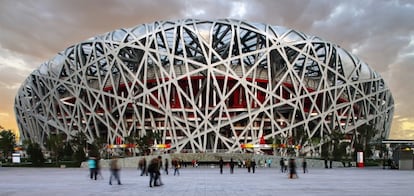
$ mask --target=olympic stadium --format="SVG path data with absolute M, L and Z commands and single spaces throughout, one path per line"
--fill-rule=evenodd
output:
M 126 143 L 126 137 L 142 137 L 150 133 L 156 133 L 159 137 L 153 141 L 154 145 L 167 144 L 169 152 L 213 152 L 226 152 L 233 153 L 253 151 L 254 147 L 266 144 L 295 145 L 301 146 L 304 151 L 320 151 L 322 144 L 328 142 L 334 133 L 344 134 L 352 143 L 359 137 L 358 128 L 367 125 L 373 126 L 373 139 L 388 138 L 394 110 L 393 96 L 382 77 L 363 61 L 334 43 L 286 27 L 228 19 L 212 20 L 185 19 L 170 21 L 159 21 L 130 28 L 120 29 L 93 37 L 69 47 L 41 65 L 29 75 L 20 88 L 15 99 L 15 113 L 21 137 L 41 144 L 50 134 L 63 133 L 69 139 L 79 132 L 84 132 L 89 144 L 101 137 L 109 144 Z M 245 148 L 248 143 L 252 148 Z

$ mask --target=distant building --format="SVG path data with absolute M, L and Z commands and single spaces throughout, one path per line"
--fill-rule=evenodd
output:
M 279 143 L 287 145 L 301 145 L 304 151 L 319 151 L 322 143 L 330 141 L 332 132 L 344 133 L 350 141 L 354 141 L 358 127 L 369 124 L 375 127 L 374 138 L 388 138 L 394 109 L 393 97 L 382 77 L 364 62 L 335 44 L 285 27 L 227 19 L 221 20 L 204 20 L 187 19 L 174 21 L 160 21 L 102 34 L 69 47 L 31 73 L 21 86 L 15 100 L 15 112 L 22 139 L 30 139 L 41 144 L 49 134 L 64 133 L 69 138 L 79 131 L 85 132 L 89 143 L 100 137 L 105 138 L 108 144 L 125 143 L 125 138 L 131 136 L 141 137 L 150 132 L 158 134 L 161 138 L 153 140 L 155 144 L 168 144 L 172 152 L 240 152 L 253 150 L 242 148 L 242 144 Z

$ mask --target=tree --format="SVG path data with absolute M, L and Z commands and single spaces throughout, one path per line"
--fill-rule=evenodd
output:
M 333 159 L 333 160 L 340 161 L 346 156 L 346 151 L 347 143 L 343 143 L 342 141 L 345 137 L 345 134 L 337 130 L 338 131 L 333 131 L 331 135 L 332 140 L 331 140 L 333 147 L 332 153 Z
M 99 158 L 103 156 L 105 151 L 104 147 L 105 142 L 106 142 L 104 138 L 100 137 L 94 139 L 93 143 L 88 145 L 89 147 L 89 156 L 92 156 L 97 157 Z
M 329 154 L 330 144 L 328 143 L 323 143 L 321 146 L 321 158 L 325 159 L 329 159 Z
M 141 153 L 142 154 L 144 155 L 147 154 L 150 148 L 154 143 L 154 140 L 160 140 L 161 138 L 160 134 L 150 131 L 146 133 L 147 134 L 141 137 L 137 138 L 136 137 L 136 142 Z
M 63 158 L 64 146 L 65 143 L 64 143 L 62 134 L 50 134 L 46 142 L 46 145 L 49 151 L 50 150 L 52 152 L 52 156 L 55 160 L 56 164 L 57 163 Z
M 69 161 L 67 160 L 72 160 L 72 155 L 73 157 L 74 152 L 70 143 L 71 142 L 66 141 L 68 142 L 65 142 L 63 149 L 63 160 Z
M 33 143 L 30 141 L 28 141 L 28 146 L 26 150 L 27 154 L 28 154 L 29 158 L 34 166 L 42 166 L 44 163 L 45 159 L 40 146 L 38 143 Z
M 88 145 L 89 149 L 88 150 L 88 156 L 91 157 L 100 157 L 100 153 L 99 144 L 98 146 L 97 142 L 95 142 L 93 143 Z
M 369 124 L 365 124 L 357 128 L 357 132 L 358 134 L 354 137 L 356 138 L 356 142 L 354 143 L 355 153 L 359 151 L 362 151 L 364 156 L 364 159 L 365 161 L 366 157 L 370 157 L 374 154 L 373 153 L 371 149 L 371 145 L 370 143 L 373 138 L 377 132 L 377 131 L 374 126 Z
M 78 149 L 74 151 L 73 158 L 76 161 L 81 162 L 86 160 L 86 154 L 84 150 L 82 149 Z
M 86 141 L 86 137 L 83 132 L 79 132 L 69 140 L 70 145 L 72 146 L 73 154 L 73 159 L 76 161 L 81 162 L 85 160 L 86 160 L 86 156 L 85 149 L 87 143 Z
M 2 130 L 0 133 L 0 150 L 2 150 L 6 158 L 11 157 L 11 156 L 14 151 L 14 147 L 16 146 L 15 138 L 15 134 L 10 130 Z

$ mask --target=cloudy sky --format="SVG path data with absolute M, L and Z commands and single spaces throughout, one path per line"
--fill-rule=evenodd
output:
M 391 89 L 395 100 L 395 114 L 390 139 L 414 139 L 414 21 L 414 1 L 406 0 L 349 0 L 345 1 L 337 0 L 259 0 L 255 1 L 208 0 L 66 0 L 0 0 L 0 125 L 14 131 L 18 131 L 13 108 L 15 95 L 19 87 L 26 77 L 43 62 L 47 61 L 65 48 L 94 36 L 120 28 L 126 28 L 159 20 L 190 18 L 209 19 L 232 18 L 283 26 L 298 30 L 310 35 L 315 35 L 339 45 L 343 48 L 355 54 L 381 74 Z

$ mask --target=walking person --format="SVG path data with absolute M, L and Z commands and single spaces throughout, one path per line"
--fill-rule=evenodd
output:
M 220 174 L 224 173 L 223 172 L 224 160 L 223 162 L 222 156 L 219 161 Z
M 90 179 L 98 180 L 97 179 L 97 163 L 95 157 L 90 157 L 88 161 L 88 165 L 90 172 Z
M 268 168 L 271 168 L 272 163 L 272 159 L 270 157 L 267 161 L 267 164 Z
M 232 158 L 230 160 L 230 173 L 233 174 L 234 172 L 234 168 L 235 164 Z
M 120 167 L 118 163 L 118 158 L 117 157 L 113 158 L 110 162 L 110 171 L 111 175 L 110 173 L 109 185 L 112 185 L 112 178 L 114 177 L 117 181 L 118 185 L 121 185 L 120 176 L 119 171 L 120 173 Z
M 169 163 L 167 157 L 165 160 L 165 166 L 164 170 L 166 175 L 168 175 L 168 171 Z
M 285 169 L 284 160 L 285 159 L 281 158 L 279 164 L 280 162 L 280 169 L 283 174 L 284 172 L 284 167 Z
M 148 167 L 148 171 L 150 176 L 149 186 L 151 187 L 155 186 L 159 186 L 163 185 L 161 181 L 160 175 L 161 175 L 160 171 L 162 163 L 161 164 L 162 160 L 161 156 L 157 156 L 159 157 L 153 158 L 150 162 L 150 163 Z
M 284 159 L 284 172 L 287 172 L 289 164 L 288 159 Z
M 291 179 L 296 178 L 298 177 L 296 171 L 296 164 L 294 159 L 292 158 L 290 158 L 289 161 L 289 178 Z
M 308 172 L 307 167 L 307 162 L 305 158 L 304 157 L 302 163 L 303 173 L 307 173 Z
M 138 165 L 138 169 L 142 170 L 141 171 L 140 176 L 143 176 L 145 174 L 147 176 L 148 176 L 147 165 L 145 157 L 143 157 L 143 158 L 139 160 Z
M 156 172 L 158 171 L 156 171 L 158 164 L 158 160 L 157 158 L 153 158 L 150 162 L 148 166 L 148 171 L 150 179 L 149 182 L 149 187 L 153 187 L 154 184 L 155 186 L 156 180 Z
M 252 169 L 252 173 L 255 173 L 256 164 L 255 159 L 252 159 L 251 164 Z
M 179 170 L 181 166 L 180 165 L 180 161 L 175 159 L 172 161 L 172 164 L 174 168 L 174 177 L 177 173 L 177 175 L 180 175 Z
M 159 156 L 157 157 L 159 161 L 158 166 L 158 167 L 156 175 L 156 180 L 157 184 L 156 182 L 155 186 L 159 186 L 163 185 L 162 181 L 161 180 L 161 172 L 160 172 L 162 168 L 163 163 L 162 162 L 162 158 L 163 157 Z
M 100 158 L 96 158 L 95 160 L 96 164 L 96 173 L 98 177 L 99 175 L 101 179 L 105 179 L 104 178 L 101 172 L 101 167 Z
M 249 159 L 247 159 L 245 163 L 246 165 L 246 167 L 248 171 L 249 174 L 251 170 L 251 160 Z

